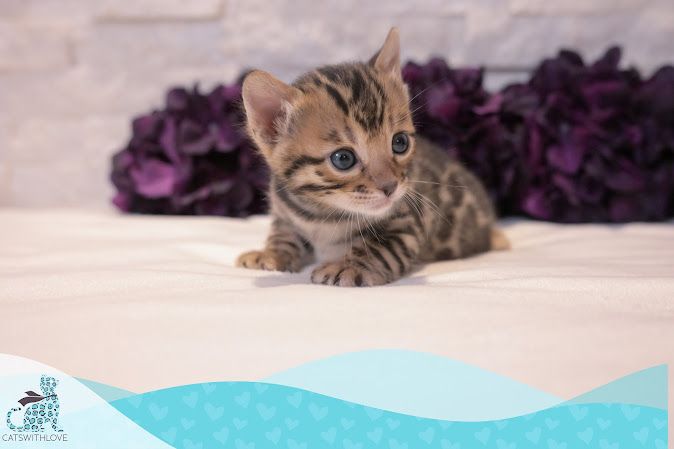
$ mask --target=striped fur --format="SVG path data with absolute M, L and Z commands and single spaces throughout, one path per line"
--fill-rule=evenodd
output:
M 406 275 L 419 262 L 465 257 L 490 250 L 496 240 L 499 248 L 507 247 L 503 235 L 494 231 L 494 211 L 484 188 L 476 178 L 443 152 L 415 134 L 409 107 L 409 95 L 400 75 L 398 39 L 394 28 L 379 52 L 367 63 L 353 63 L 321 67 L 302 76 L 290 86 L 263 72 L 254 71 L 244 81 L 243 96 L 248 118 L 248 130 L 268 162 L 272 175 L 269 196 L 274 222 L 264 250 L 242 254 L 237 262 L 240 267 L 297 272 L 313 261 L 321 262 L 311 273 L 312 282 L 343 286 L 369 286 L 389 283 Z M 340 148 L 350 148 L 357 156 L 357 165 L 346 171 L 337 170 L 330 162 L 330 155 Z M 391 145 L 393 135 L 403 132 L 409 136 L 410 148 L 403 154 L 393 153 Z

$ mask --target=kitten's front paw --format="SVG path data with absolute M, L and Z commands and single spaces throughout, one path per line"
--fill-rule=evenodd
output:
M 358 266 L 351 261 L 347 260 L 324 263 L 312 271 L 311 280 L 314 283 L 347 287 L 354 287 L 384 285 L 387 281 L 384 276 L 377 272 Z
M 250 251 L 239 256 L 236 262 L 236 266 L 252 269 L 258 269 L 272 271 L 297 272 L 301 269 L 300 261 L 288 254 L 282 252 L 262 251 Z

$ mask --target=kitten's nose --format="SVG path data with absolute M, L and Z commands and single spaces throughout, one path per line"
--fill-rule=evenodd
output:
M 380 190 L 388 197 L 392 195 L 395 191 L 398 185 L 398 181 L 391 181 L 386 183 L 379 186 Z

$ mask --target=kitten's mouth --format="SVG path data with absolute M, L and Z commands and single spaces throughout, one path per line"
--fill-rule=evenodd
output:
M 368 215 L 381 216 L 390 211 L 397 202 L 401 199 L 404 194 L 404 189 L 400 188 L 390 196 L 379 196 L 364 198 L 359 198 L 357 202 L 358 204 L 359 212 Z
M 381 211 L 385 210 L 389 208 L 393 205 L 394 201 L 391 197 L 382 197 L 370 201 L 366 207 L 373 210 L 377 211 Z

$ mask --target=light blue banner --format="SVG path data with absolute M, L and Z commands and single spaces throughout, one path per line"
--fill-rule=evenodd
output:
M 615 381 L 567 401 L 481 369 L 427 354 L 391 350 L 346 354 L 310 363 L 259 382 L 222 382 L 188 385 L 138 394 L 90 381 L 78 380 L 45 365 L 15 356 L 0 356 L 0 404 L 7 410 L 6 421 L 0 425 L 0 447 L 191 449 L 227 448 L 240 449 L 284 448 L 391 449 L 511 449 L 534 448 L 559 449 L 665 449 L 668 443 L 667 366 L 653 367 Z

